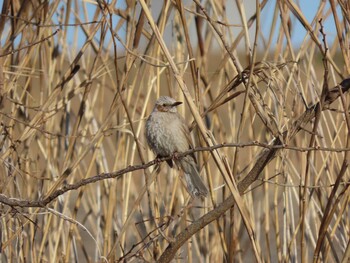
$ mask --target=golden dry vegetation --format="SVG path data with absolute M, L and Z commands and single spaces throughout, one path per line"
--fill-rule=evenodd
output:
M 310 21 L 296 1 L 198 1 L 128 1 L 119 5 L 116 0 L 84 1 L 37 1 L 3 0 L 0 22 L 1 41 L 0 58 L 0 168 L 1 258 L 3 262 L 208 262 L 350 262 L 349 132 L 350 44 L 350 3 L 346 0 L 317 1 L 317 11 Z M 202 178 L 211 190 L 206 200 L 191 200 L 181 179 L 181 170 L 167 168 L 165 158 L 157 160 L 146 144 L 143 125 L 159 95 L 169 95 L 185 103 L 178 108 L 189 124 L 196 148 L 186 153 L 196 152 Z M 262 24 L 269 19 L 273 21 L 270 31 L 262 30 Z M 304 34 L 301 43 L 292 42 L 293 34 Z M 239 22 L 232 25 L 233 8 Z M 330 24 L 336 32 L 328 32 L 325 26 Z

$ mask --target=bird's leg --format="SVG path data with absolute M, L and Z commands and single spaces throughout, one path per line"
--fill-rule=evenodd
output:
M 176 150 L 174 153 L 173 151 L 172 157 L 175 161 L 180 159 L 179 154 Z
M 162 156 L 158 155 L 157 155 L 155 160 L 157 164 L 158 163 L 161 163 L 161 160 Z

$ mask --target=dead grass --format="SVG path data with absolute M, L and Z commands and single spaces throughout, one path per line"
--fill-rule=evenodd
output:
M 350 6 L 346 0 L 320 2 L 316 16 L 309 22 L 296 3 L 290 0 L 276 2 L 271 32 L 260 31 L 262 24 L 271 13 L 264 9 L 269 1 L 251 2 L 257 12 L 251 17 L 247 17 L 248 2 L 202 1 L 130 1 L 122 8 L 113 1 L 66 1 L 14 1 L 4 0 L 0 22 L 1 43 L 0 84 L 1 163 L 0 167 L 1 255 L 3 262 L 105 262 L 174 261 L 179 262 L 348 262 L 350 257 L 349 226 L 349 130 L 350 126 L 348 93 L 350 66 L 349 46 Z M 210 196 L 204 200 L 196 200 L 189 206 L 189 196 L 181 181 L 181 171 L 169 168 L 162 162 L 159 168 L 144 139 L 144 124 L 156 98 L 161 95 L 169 95 L 185 102 L 180 111 L 191 128 L 202 175 L 210 189 Z M 307 32 L 299 47 L 290 38 L 297 24 L 302 24 Z M 238 12 L 241 23 L 232 26 L 232 5 Z M 321 27 L 326 23 L 333 23 L 337 31 L 330 34 Z

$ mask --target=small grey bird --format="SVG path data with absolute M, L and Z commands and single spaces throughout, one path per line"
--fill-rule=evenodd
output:
M 182 103 L 177 101 L 170 97 L 162 96 L 156 102 L 153 110 L 146 123 L 146 138 L 150 147 L 157 156 L 158 157 L 164 157 L 169 156 L 175 153 L 181 153 L 193 148 L 189 130 L 182 116 L 178 114 L 176 107 Z M 199 174 L 197 165 L 195 160 L 195 156 L 192 154 L 175 160 L 175 162 L 184 172 L 187 188 L 191 196 L 196 197 L 206 197 L 208 193 L 208 189 L 204 184 Z M 170 167 L 173 167 L 172 159 L 167 161 Z

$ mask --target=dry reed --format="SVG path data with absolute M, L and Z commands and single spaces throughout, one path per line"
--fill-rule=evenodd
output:
M 137 262 L 141 261 L 180 262 L 350 262 L 349 154 L 350 148 L 349 132 L 350 128 L 349 104 L 350 74 L 350 3 L 345 0 L 320 1 L 314 17 L 309 22 L 304 11 L 293 1 L 180 1 L 127 1 L 122 5 L 116 1 L 35 1 L 3 0 L 0 21 L 1 44 L 0 55 L 0 94 L 1 164 L 0 168 L 1 258 L 5 262 Z M 210 189 L 210 196 L 204 200 L 191 200 L 181 180 L 181 171 L 168 168 L 164 163 L 169 157 L 157 161 L 147 146 L 144 137 L 144 124 L 156 98 L 161 95 L 168 95 L 185 102 L 179 111 L 189 123 L 196 148 L 183 154 L 196 153 L 202 175 Z M 304 34 L 302 42 L 297 44 L 292 40 L 294 34 Z M 337 32 L 327 32 L 324 24 L 332 24 Z M 233 9 L 241 22 L 232 25 Z M 271 20 L 271 30 L 262 30 L 263 24 Z M 294 32 L 300 24 L 306 32 Z M 248 17 L 252 5 L 255 12 Z

